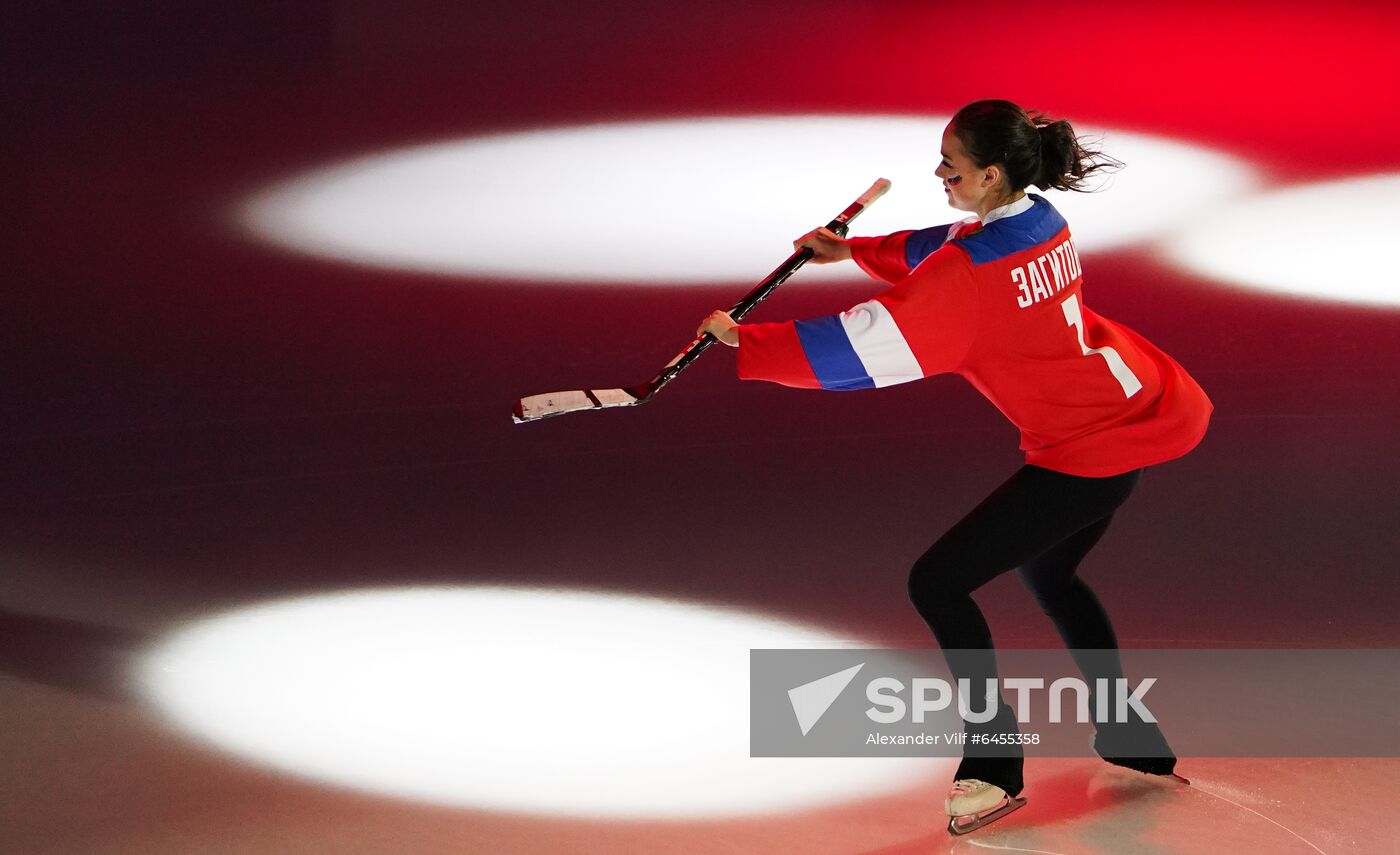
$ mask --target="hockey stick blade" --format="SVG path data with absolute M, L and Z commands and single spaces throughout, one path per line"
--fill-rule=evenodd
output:
M 636 406 L 650 400 L 682 371 L 718 340 L 707 333 L 698 336 L 674 358 L 648 383 L 628 389 L 574 390 L 530 396 L 517 401 L 512 414 L 513 423 L 519 424 L 586 410 Z M 748 293 L 729 313 L 735 321 L 740 321 L 775 289 L 812 258 L 813 250 L 805 247 L 798 250 Z M 826 226 L 844 238 L 849 223 L 890 189 L 890 181 L 881 178 Z
M 534 395 L 518 400 L 513 410 L 512 421 L 517 424 L 585 410 L 632 406 L 640 403 L 646 398 L 626 389 L 596 389 L 592 390 L 572 390 Z

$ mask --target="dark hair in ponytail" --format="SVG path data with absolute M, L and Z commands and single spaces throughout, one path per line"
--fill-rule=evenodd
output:
M 1049 119 L 1037 111 L 1027 111 L 1012 102 L 1003 100 L 982 100 L 963 106 L 952 119 L 952 129 L 975 164 L 981 169 L 996 164 L 1002 166 L 1010 191 L 1015 192 L 1032 185 L 1044 190 L 1052 188 L 1088 192 L 1095 188 L 1086 187 L 1089 176 L 1101 170 L 1114 171 L 1123 167 L 1123 163 L 1102 153 L 1085 147 L 1068 121 Z

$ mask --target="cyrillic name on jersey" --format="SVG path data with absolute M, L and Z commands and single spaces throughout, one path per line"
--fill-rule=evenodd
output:
M 1042 255 L 1027 264 L 1011 269 L 1011 281 L 1018 289 L 1017 303 L 1020 308 L 1028 308 L 1041 301 L 1052 297 L 1081 276 L 1082 272 L 1077 254 L 1071 240 L 1067 238 Z

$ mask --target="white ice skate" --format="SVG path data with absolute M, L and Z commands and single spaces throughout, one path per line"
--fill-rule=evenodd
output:
M 945 802 L 945 810 L 949 817 L 948 832 L 954 835 L 961 835 L 975 830 L 1025 805 L 1025 797 L 1009 797 L 1003 789 L 992 784 L 976 779 L 962 779 L 955 782 Z

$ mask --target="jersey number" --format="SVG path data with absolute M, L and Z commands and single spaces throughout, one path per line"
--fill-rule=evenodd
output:
M 1082 314 L 1076 295 L 1072 294 L 1061 304 L 1068 324 L 1075 328 L 1082 353 L 1086 356 L 1096 354 L 1104 358 L 1112 374 L 1122 387 L 1126 397 L 1130 398 L 1142 388 L 1142 384 L 1132 372 L 1117 350 L 1110 346 L 1090 348 L 1086 343 Z

